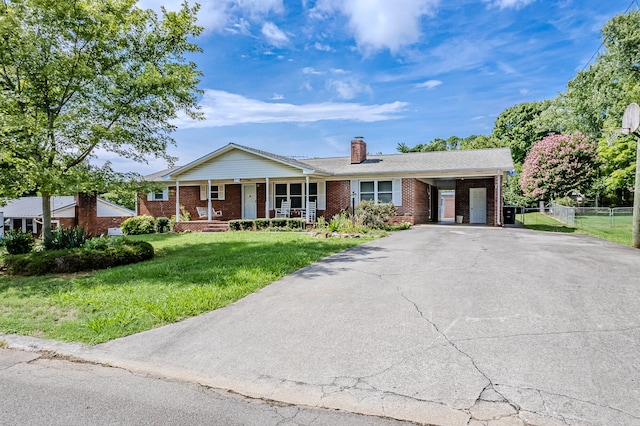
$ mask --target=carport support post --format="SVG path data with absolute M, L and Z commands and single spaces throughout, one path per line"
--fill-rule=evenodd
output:
M 636 164 L 635 186 L 634 191 L 633 217 L 632 234 L 632 247 L 636 248 L 640 248 L 640 138 L 636 132 L 637 141 Z

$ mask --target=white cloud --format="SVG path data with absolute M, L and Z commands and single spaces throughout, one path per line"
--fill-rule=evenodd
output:
M 536 0 L 482 0 L 491 8 L 495 7 L 501 9 L 514 9 L 518 10 L 522 8 L 535 1 Z
M 185 116 L 181 116 L 175 123 L 180 129 L 217 127 L 251 123 L 254 124 L 296 122 L 298 123 L 328 120 L 341 120 L 365 122 L 375 122 L 400 118 L 398 114 L 405 110 L 407 103 L 398 101 L 384 104 L 365 105 L 358 103 L 325 102 L 321 103 L 296 105 L 288 103 L 280 103 L 266 102 L 219 90 L 206 90 L 200 103 L 201 111 L 205 115 L 205 120 L 201 121 L 192 120 Z
M 262 33 L 267 39 L 270 44 L 276 47 L 281 47 L 287 44 L 289 40 L 286 34 L 281 30 L 272 22 L 266 22 L 262 28 Z
M 355 98 L 358 94 L 363 93 L 371 94 L 373 89 L 368 85 L 363 85 L 356 80 L 348 81 L 343 81 L 330 79 L 326 83 L 326 88 L 335 91 L 341 99 L 348 100 Z
M 272 97 L 269 99 L 274 100 L 282 100 L 284 99 L 284 95 L 276 93 L 274 93 Z
M 271 13 L 280 14 L 284 12 L 283 0 L 216 0 L 214 1 L 206 1 L 200 2 L 201 7 L 198 13 L 198 24 L 204 27 L 206 31 L 210 31 L 233 30 L 237 22 L 243 20 L 242 16 L 253 21 L 262 22 L 263 18 Z M 175 11 L 180 9 L 183 0 L 139 0 L 139 7 L 146 9 L 150 8 L 158 12 L 160 11 L 160 7 L 163 6 L 169 11 Z M 244 26 L 238 30 L 248 30 Z
M 326 19 L 331 12 L 338 11 L 347 17 L 349 21 L 349 27 L 353 34 L 360 50 L 367 53 L 388 48 L 392 53 L 398 52 L 402 47 L 418 42 L 420 37 L 420 20 L 423 15 L 432 15 L 440 0 L 398 0 L 394 1 L 382 0 L 320 0 L 309 13 L 312 18 L 321 19 Z
M 507 64 L 502 62 L 499 62 L 498 64 L 498 68 L 506 74 L 517 74 L 517 72 L 514 68 Z
M 318 71 L 311 67 L 305 67 L 302 69 L 302 73 L 304 74 L 311 75 L 319 75 L 323 74 L 322 72 Z
M 417 88 L 421 88 L 432 89 L 442 84 L 443 84 L 443 82 L 439 80 L 428 80 L 424 82 L 416 85 L 415 87 Z
M 328 52 L 332 51 L 332 50 L 331 46 L 319 43 L 320 42 L 315 42 L 314 46 L 316 50 Z

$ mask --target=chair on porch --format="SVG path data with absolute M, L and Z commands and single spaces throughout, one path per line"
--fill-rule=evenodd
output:
M 282 201 L 281 206 L 280 208 L 276 208 L 275 211 L 275 217 L 278 218 L 289 218 L 290 216 L 291 211 L 290 202 L 288 201 Z
M 315 201 L 308 203 L 308 214 L 309 222 L 311 223 L 316 221 L 316 210 L 317 210 Z
M 207 207 L 201 207 L 197 206 L 196 209 L 198 213 L 198 215 L 200 219 L 204 218 L 208 218 L 208 216 Z M 212 218 L 215 217 L 221 217 L 222 215 L 222 211 L 216 211 L 216 210 L 212 208 Z

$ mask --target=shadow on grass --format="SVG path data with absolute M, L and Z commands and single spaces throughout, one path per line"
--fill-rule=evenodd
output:
M 568 233 L 576 233 L 578 229 L 564 226 L 553 225 L 543 224 L 539 224 L 537 225 L 525 225 L 525 227 L 532 230 L 545 232 Z
M 178 235 L 161 234 L 136 238 L 148 241 L 155 245 L 161 243 L 156 249 L 156 257 L 148 261 L 85 273 L 34 277 L 0 276 L 0 296 L 10 290 L 14 296 L 23 298 L 36 297 L 47 297 L 81 289 L 88 290 L 103 286 L 107 292 L 111 288 L 122 287 L 157 286 L 178 288 L 188 286 L 214 287 L 221 288 L 240 285 L 248 281 L 258 281 L 263 286 L 328 256 L 360 244 L 362 240 L 336 239 L 316 239 L 305 236 L 284 236 L 262 237 L 246 236 L 218 238 L 182 238 Z M 342 262 L 351 255 L 347 251 L 329 262 Z M 313 274 L 332 274 L 331 266 L 325 266 Z M 362 254 L 372 249 L 356 247 L 357 253 Z

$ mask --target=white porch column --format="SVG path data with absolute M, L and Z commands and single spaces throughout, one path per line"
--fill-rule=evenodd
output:
M 179 181 L 176 181 L 176 222 L 180 222 L 180 211 L 179 192 Z
M 208 180 L 208 190 L 207 195 L 208 205 L 207 210 L 208 208 L 207 220 L 210 221 L 211 221 L 212 206 L 211 197 L 211 180 Z
M 311 222 L 310 221 L 309 200 L 309 177 L 307 174 L 306 179 L 305 199 L 306 224 L 307 223 Z
M 269 179 L 270 178 L 266 177 L 266 185 L 265 192 L 266 196 L 265 205 L 265 218 L 268 219 L 270 218 L 270 207 L 269 200 L 270 202 L 269 185 Z

